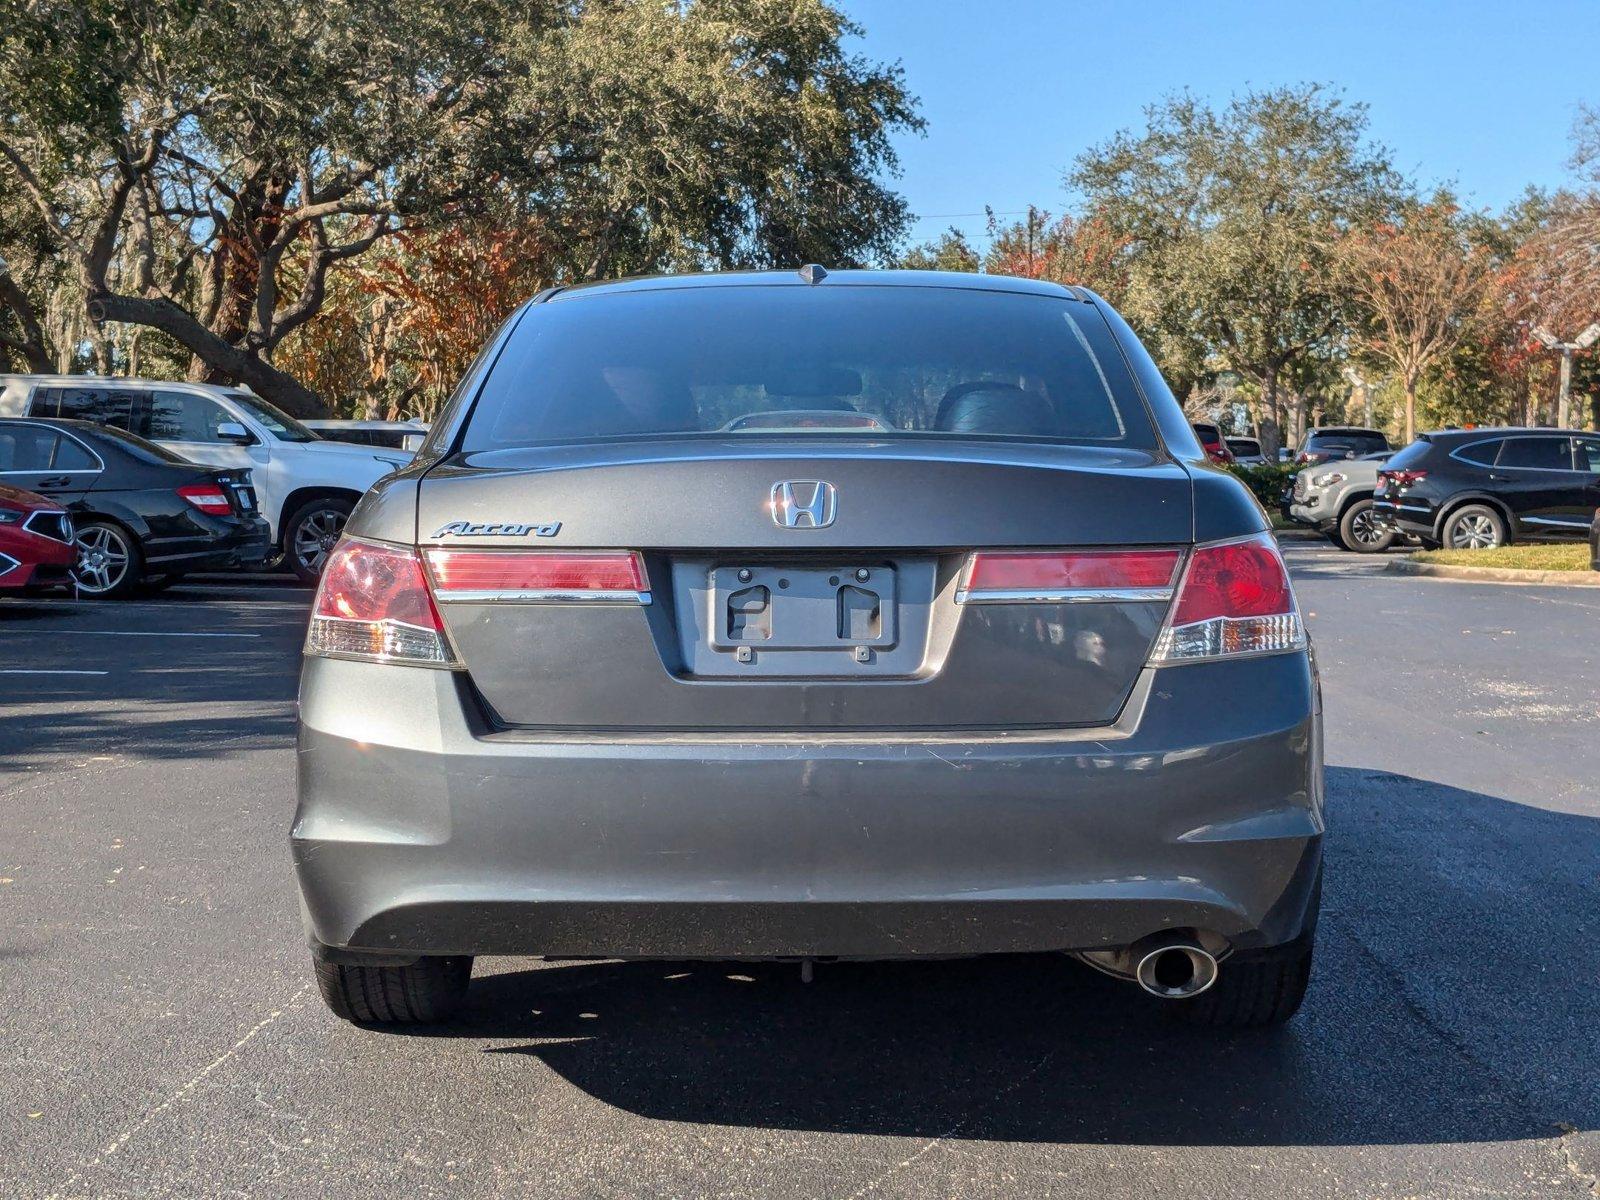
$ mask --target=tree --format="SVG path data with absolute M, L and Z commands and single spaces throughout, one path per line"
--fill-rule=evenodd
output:
M 322 410 L 322 397 L 274 361 L 283 343 L 320 313 L 337 272 L 401 233 L 489 216 L 511 229 L 535 217 L 559 247 L 561 271 L 575 278 L 671 267 L 884 258 L 899 240 L 905 204 L 881 181 L 898 170 L 890 134 L 921 125 L 897 67 L 881 67 L 841 49 L 855 29 L 822 0 L 470 0 L 447 6 L 432 0 L 324 0 L 316 5 L 262 6 L 235 0 L 89 0 L 70 5 L 0 0 L 0 179 L 26 196 L 74 269 L 83 309 L 97 322 L 124 322 L 161 331 L 193 355 L 193 374 L 241 381 L 298 415 Z
M 1441 193 L 1430 201 L 1407 204 L 1394 219 L 1350 230 L 1340 242 L 1336 256 L 1337 276 L 1360 305 L 1366 321 L 1356 336 L 1360 348 L 1394 369 L 1404 393 L 1404 438 L 1407 443 L 1415 439 L 1417 388 L 1425 374 L 1448 359 L 1472 331 L 1488 303 L 1496 283 L 1496 265 L 1485 247 L 1472 241 L 1453 199 Z
M 1129 285 L 1122 304 L 1135 325 L 1155 342 L 1200 343 L 1204 352 L 1188 351 L 1188 359 L 1212 357 L 1259 385 L 1263 441 L 1274 450 L 1284 414 L 1279 386 L 1287 368 L 1305 356 L 1336 356 L 1347 318 L 1331 262 L 1334 246 L 1346 230 L 1390 212 L 1401 187 L 1383 149 L 1367 144 L 1365 107 L 1348 104 L 1319 85 L 1305 84 L 1235 97 L 1220 113 L 1184 94 L 1146 110 L 1147 128 L 1137 135 L 1125 131 L 1080 156 L 1067 181 L 1122 243 Z
M 960 230 L 952 226 L 935 240 L 926 242 L 914 247 L 903 255 L 896 266 L 902 269 L 950 271 L 972 273 L 978 272 L 983 264 L 980 256 Z

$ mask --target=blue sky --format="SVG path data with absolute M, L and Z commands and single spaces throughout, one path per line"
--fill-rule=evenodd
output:
M 919 242 L 954 224 L 981 242 L 983 217 L 940 215 L 1023 210 L 1031 202 L 1058 212 L 1068 206 L 1060 176 L 1079 152 L 1123 127 L 1141 125 L 1143 106 L 1182 87 L 1217 102 L 1246 89 L 1310 80 L 1338 84 L 1348 98 L 1368 103 L 1373 137 L 1389 147 L 1397 166 L 1424 185 L 1453 184 L 1470 206 L 1499 209 L 1531 183 L 1554 187 L 1568 181 L 1569 132 L 1580 100 L 1600 104 L 1600 79 L 1592 72 L 1592 45 L 1600 4 L 1377 3 L 1371 0 L 1261 3 L 1074 3 L 1064 0 L 835 0 L 866 32 L 858 48 L 876 59 L 900 60 L 929 125 L 925 137 L 899 139 L 905 172 L 898 185 L 921 220 L 912 231 Z

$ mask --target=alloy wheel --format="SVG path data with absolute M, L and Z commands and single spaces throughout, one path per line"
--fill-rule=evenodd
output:
M 1493 548 L 1499 544 L 1499 534 L 1492 520 L 1487 516 L 1474 513 L 1458 519 L 1454 524 L 1451 536 L 1451 547 L 1455 549 L 1482 549 Z
M 92 526 L 79 532 L 75 540 L 77 558 L 72 570 L 72 577 L 79 590 L 85 593 L 98 595 L 112 591 L 122 583 L 128 572 L 131 555 L 128 543 L 118 531 L 107 526 Z
M 1364 509 L 1353 516 L 1351 523 L 1351 534 L 1354 540 L 1360 544 L 1369 546 L 1381 543 L 1385 538 L 1385 532 L 1378 527 L 1370 509 Z
M 297 564 L 313 575 L 319 574 L 327 558 L 337 541 L 348 518 L 348 513 L 336 509 L 325 508 L 315 510 L 306 516 L 295 529 L 293 539 L 293 553 Z

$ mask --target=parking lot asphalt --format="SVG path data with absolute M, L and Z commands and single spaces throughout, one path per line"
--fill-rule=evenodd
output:
M 1492 586 L 1380 575 L 1382 563 L 1297 541 L 1287 547 L 1325 680 L 1330 838 L 1322 928 L 1311 994 L 1302 1015 L 1283 1032 L 1223 1036 L 1172 1025 L 1142 994 L 1060 958 L 820 967 L 808 986 L 793 966 L 481 961 L 464 1023 L 421 1033 L 364 1032 L 333 1019 L 316 998 L 300 933 L 285 840 L 293 804 L 293 701 L 308 594 L 280 581 L 215 578 L 134 605 L 0 600 L 0 1197 L 28 1196 L 1195 1196 L 1594 1197 L 1600 1156 L 1600 595 L 1549 587 Z

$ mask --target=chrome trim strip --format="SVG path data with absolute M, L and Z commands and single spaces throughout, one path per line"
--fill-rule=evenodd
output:
M 549 589 L 497 590 L 446 590 L 435 588 L 433 597 L 441 603 L 623 603 L 645 605 L 651 604 L 651 593 L 647 591 L 617 590 L 571 590 Z
M 961 589 L 956 592 L 955 600 L 958 604 L 979 603 L 1114 603 L 1167 602 L 1173 597 L 1173 586 L 1140 588 L 1075 588 L 1052 590 L 1014 589 L 975 590 Z
M 1571 517 L 1546 518 L 1532 517 L 1520 517 L 1519 521 L 1523 524 L 1549 525 L 1567 528 L 1575 528 L 1588 529 L 1592 523 L 1590 519 L 1577 516 Z
M 21 528 L 36 535 L 61 544 L 73 545 L 73 528 L 67 513 L 63 510 L 55 510 L 41 509 L 33 511 L 23 522 Z M 33 528 L 32 523 L 35 519 L 42 516 L 60 517 L 68 536 L 63 539 Z

